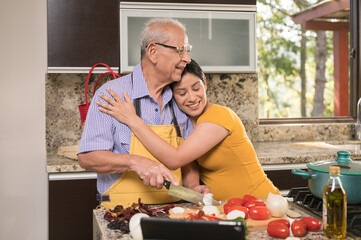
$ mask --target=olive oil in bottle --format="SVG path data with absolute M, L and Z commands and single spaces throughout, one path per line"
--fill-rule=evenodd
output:
M 340 167 L 336 166 L 331 166 L 329 170 L 330 177 L 324 189 L 323 194 L 323 233 L 327 238 L 336 239 L 334 238 L 341 239 L 346 237 L 346 231 L 347 225 L 346 219 L 347 213 L 347 209 L 346 194 L 341 181 L 339 177 L 340 173 Z

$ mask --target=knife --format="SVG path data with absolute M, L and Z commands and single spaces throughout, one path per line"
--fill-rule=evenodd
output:
M 164 184 L 163 185 L 169 190 L 168 193 L 170 195 L 187 201 L 192 203 L 199 204 L 204 204 L 203 201 L 204 195 L 198 192 L 192 190 L 188 188 L 181 186 L 176 186 L 174 185 L 170 182 L 166 180 L 164 180 Z M 213 199 L 212 201 L 212 205 L 217 206 L 222 204 L 220 202 Z

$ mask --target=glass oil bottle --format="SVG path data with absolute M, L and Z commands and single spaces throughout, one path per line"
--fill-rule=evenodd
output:
M 339 176 L 340 174 L 340 167 L 336 166 L 331 166 L 329 169 L 330 176 L 328 181 L 324 188 L 323 195 L 323 232 L 326 237 L 332 239 L 341 239 L 346 237 L 347 220 L 346 219 L 347 213 L 347 209 L 346 194 Z

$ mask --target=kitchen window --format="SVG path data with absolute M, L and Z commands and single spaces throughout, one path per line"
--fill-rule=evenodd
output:
M 323 1 L 311 0 L 303 1 L 295 0 L 291 1 L 285 0 L 276 1 L 264 0 L 258 0 L 257 5 L 258 72 L 259 76 L 259 116 L 261 124 L 288 122 L 342 122 L 353 121 L 356 116 L 356 104 L 360 94 L 360 60 L 359 50 L 360 42 L 360 3 L 356 0 L 329 0 Z

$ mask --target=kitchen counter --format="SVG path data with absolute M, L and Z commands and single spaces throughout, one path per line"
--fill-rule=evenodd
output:
M 258 142 L 254 143 L 255 149 L 260 162 L 262 165 L 269 164 L 283 164 L 306 163 L 314 161 L 334 159 L 337 157 L 337 151 L 349 151 L 351 154 L 351 159 L 356 160 L 361 160 L 361 141 L 345 140 L 342 141 L 313 142 Z
M 113 240 L 117 239 L 128 240 L 134 239 L 128 234 L 122 235 L 119 230 L 112 230 L 107 227 L 108 222 L 103 218 L 105 211 L 104 209 L 95 209 L 93 212 L 93 240 Z M 257 239 L 257 240 L 266 239 L 276 239 L 278 238 L 273 238 L 269 236 L 266 230 L 261 230 L 259 231 L 254 231 L 248 232 L 248 236 L 250 240 Z M 325 239 L 321 230 L 317 232 L 308 232 L 305 236 L 299 239 Z M 309 216 L 302 212 L 297 209 L 292 209 L 295 211 L 300 213 L 304 216 Z M 347 237 L 346 240 L 350 239 L 354 239 L 356 238 Z M 359 237 L 355 239 L 360 239 Z
M 342 141 L 312 142 L 255 142 L 254 145 L 258 158 L 262 166 L 271 166 L 279 164 L 295 164 L 306 163 L 314 161 L 331 159 L 335 159 L 337 155 L 337 151 L 345 150 L 351 152 L 351 159 L 356 160 L 361 160 L 361 141 L 344 140 Z M 76 160 L 57 155 L 57 149 L 49 149 L 47 155 L 47 173 L 54 173 L 85 172 L 88 170 L 81 168 Z
M 48 150 L 47 155 L 47 172 L 50 173 L 57 173 L 78 172 L 85 172 L 86 170 L 80 167 L 78 161 L 73 159 L 68 158 L 57 154 L 57 150 L 53 149 L 52 150 Z

